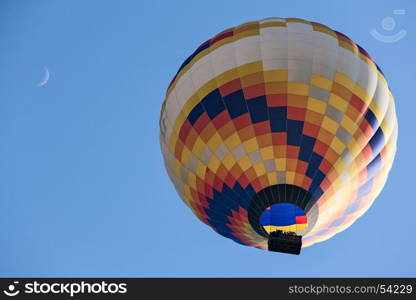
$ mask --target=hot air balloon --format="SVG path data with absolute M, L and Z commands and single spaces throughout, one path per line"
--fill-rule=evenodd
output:
M 219 234 L 238 243 L 267 250 L 299 254 L 300 249 L 328 239 L 347 228 L 366 212 L 382 189 L 392 165 L 396 150 L 397 124 L 394 101 L 383 73 L 366 51 L 345 35 L 318 23 L 292 18 L 267 18 L 228 29 L 203 43 L 185 60 L 169 85 L 160 115 L 160 143 L 167 172 L 181 198 L 199 219 Z

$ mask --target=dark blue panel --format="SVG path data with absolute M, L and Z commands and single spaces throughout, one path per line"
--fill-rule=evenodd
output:
M 247 193 L 243 187 L 237 182 L 233 188 L 233 191 L 239 195 L 242 200 L 240 201 L 239 202 L 240 206 L 241 206 L 245 209 L 247 209 L 250 203 L 251 197 L 249 197 Z
M 309 190 L 311 192 L 312 192 L 317 188 L 318 188 L 321 183 L 325 177 L 325 174 L 323 173 L 318 169 L 316 172 L 310 187 Z
M 381 168 L 382 166 L 382 162 L 380 154 L 379 154 L 371 161 L 367 167 L 367 178 L 371 178 L 375 176 Z
M 272 119 L 270 121 L 271 132 L 286 132 L 287 124 L 286 125 L 286 120 Z
M 365 115 L 365 119 L 366 119 L 373 129 L 375 131 L 379 126 L 378 122 L 373 112 L 369 109 L 368 109 Z
M 216 89 L 207 95 L 202 101 L 202 103 L 207 113 L 210 118 L 211 119 L 215 118 L 218 114 L 225 110 L 225 106 L 222 100 L 222 97 L 218 89 Z
M 346 215 L 341 217 L 340 217 L 333 221 L 328 227 L 331 228 L 336 227 L 341 225 L 348 216 Z
M 245 189 L 246 192 L 250 198 L 250 199 L 256 195 L 256 192 L 251 184 L 249 184 Z
M 199 103 L 192 109 L 188 116 L 188 119 L 191 124 L 194 125 L 194 124 L 203 113 L 204 111 L 204 109 L 200 103 Z
M 360 198 L 365 197 L 372 190 L 373 184 L 373 179 L 371 179 L 369 180 L 359 188 L 358 192 L 357 199 Z
M 268 111 L 266 98 L 265 96 L 261 96 L 259 97 L 253 98 L 247 101 L 248 107 L 248 109 L 250 113 L 251 119 L 253 123 L 261 122 L 267 120 L 268 120 Z
M 385 141 L 383 132 L 381 128 L 381 127 L 377 129 L 377 130 L 373 136 L 370 140 L 369 143 L 373 153 L 376 155 L 380 153 L 380 152 L 383 148 L 385 144 Z
M 319 186 L 313 193 L 313 195 L 314 199 L 318 199 L 322 196 L 324 192 L 323 191 Z
M 287 107 L 269 107 L 270 121 L 270 125 L 272 133 L 273 132 L 286 132 L 287 128 Z
M 224 228 L 224 225 L 221 225 L 215 226 L 215 224 L 211 224 L 211 222 L 210 221 L 211 226 L 212 226 L 215 228 L 216 232 L 223 236 L 227 238 L 229 238 L 240 244 L 244 245 L 248 245 L 249 244 L 245 243 L 237 237 L 233 235 L 233 233 L 229 230 L 231 229 L 226 228 L 229 231 L 224 231 L 220 230 Z M 221 229 L 217 229 L 220 228 L 222 228 Z
M 227 197 L 228 199 L 229 200 L 224 200 L 225 205 L 229 206 L 236 211 L 238 206 L 243 200 L 245 200 L 240 198 L 239 194 L 232 190 L 228 185 L 224 184 L 222 190 L 222 195 Z
M 212 208 L 210 204 L 210 206 L 209 208 L 205 208 L 206 215 L 211 219 L 221 222 L 226 223 L 230 223 L 228 219 L 228 216 L 232 217 L 232 213 L 230 209 L 226 209 L 222 206 L 220 206 L 214 201 L 209 202 L 213 204 Z
M 314 152 L 313 152 L 310 158 L 308 167 L 306 173 L 307 176 L 311 178 L 313 178 L 315 174 L 315 173 L 318 169 L 318 168 L 321 163 L 323 158 L 318 154 Z
M 233 119 L 243 114 L 248 112 L 246 100 L 245 99 L 242 90 L 238 90 L 238 91 L 232 93 L 224 97 L 224 102 L 229 112 L 231 118 Z
M 312 154 L 314 145 L 315 145 L 316 139 L 305 135 L 302 138 L 299 154 L 299 159 L 306 162 L 307 161 L 308 161 Z
M 384 74 L 380 67 L 376 64 L 376 66 L 379 72 L 384 76 Z
M 294 145 L 299 146 L 301 137 L 302 136 L 303 126 L 303 122 L 301 121 L 291 120 L 287 120 L 287 144 L 290 145 Z
M 287 107 L 269 107 L 270 120 L 287 120 Z

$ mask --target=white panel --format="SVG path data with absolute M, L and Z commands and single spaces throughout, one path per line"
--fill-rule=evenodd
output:
M 237 67 L 235 56 L 235 47 L 233 43 L 229 43 L 222 46 L 218 48 L 214 51 L 209 54 L 214 71 L 216 76 L 223 73 L 224 72 Z
M 207 59 L 204 60 L 204 61 L 196 66 L 192 67 L 190 71 L 190 76 L 192 80 L 194 89 L 194 92 L 198 91 L 202 86 L 215 77 L 211 63 L 212 62 Z
M 298 22 L 288 22 L 287 25 L 288 30 L 290 33 L 297 32 L 311 32 L 313 29 L 312 25 L 308 24 L 306 24 Z
M 284 48 L 280 48 L 270 47 L 268 43 L 263 43 L 262 41 L 261 46 L 261 53 L 263 60 L 266 60 L 287 59 L 288 55 L 288 51 L 287 44 Z
M 272 22 L 286 22 L 286 19 L 282 18 L 274 17 L 269 17 L 271 18 L 266 18 L 259 21 L 260 24 Z
M 360 68 L 360 72 L 358 76 L 357 83 L 371 96 L 374 94 L 376 87 L 378 79 L 376 71 L 373 69 L 365 62 L 361 59 L 359 59 Z
M 236 51 L 236 62 L 237 60 L 238 65 L 242 65 L 253 62 L 261 60 L 261 53 L 259 45 L 260 41 L 260 39 L 258 35 L 254 36 L 252 36 L 245 38 L 244 38 L 235 42 L 234 43 Z
M 388 107 L 389 101 L 389 92 L 388 88 L 384 82 L 382 81 L 384 80 L 378 80 L 376 90 L 373 97 L 373 100 L 377 105 L 379 109 L 383 116 L 384 116 Z
M 265 71 L 272 70 L 287 70 L 288 68 L 288 63 L 287 59 L 280 60 L 274 59 L 276 60 L 264 60 L 263 63 L 263 68 Z
M 189 72 L 186 72 L 182 77 L 180 82 L 178 83 L 173 91 L 175 94 L 177 101 L 178 107 L 182 108 L 189 99 L 195 92 L 195 88 L 191 79 L 189 75 Z M 176 119 L 176 114 L 175 117 Z
M 341 47 L 338 50 L 337 72 L 344 74 L 354 81 L 357 79 L 359 71 L 359 58 L 356 56 L 350 51 Z

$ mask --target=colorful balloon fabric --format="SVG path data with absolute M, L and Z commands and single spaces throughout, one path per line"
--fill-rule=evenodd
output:
M 326 240 L 344 230 L 365 213 L 382 189 L 394 159 L 397 137 L 397 124 L 394 101 L 383 73 L 366 51 L 346 36 L 321 24 L 300 19 L 269 18 L 254 22 L 250 22 L 225 30 L 202 44 L 184 62 L 168 87 L 160 118 L 160 140 L 166 169 L 179 195 L 198 218 L 218 233 L 239 243 L 267 250 L 268 232 L 278 229 L 295 232 L 303 237 L 303 247 Z

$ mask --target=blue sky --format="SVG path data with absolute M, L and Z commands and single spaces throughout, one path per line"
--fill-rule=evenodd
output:
M 94 276 L 175 277 L 236 276 L 240 277 L 357 276 L 415 276 L 416 261 L 413 250 L 416 245 L 414 232 L 416 203 L 415 194 L 415 82 L 416 22 L 416 3 L 412 1 L 204 1 L 47 1 L 1 0 L 0 5 L 0 196 L 0 276 Z M 385 188 L 368 212 L 351 227 L 328 241 L 303 250 L 300 256 L 271 253 L 239 245 L 218 235 L 194 217 L 177 195 L 165 172 L 159 147 L 158 118 L 166 87 L 182 62 L 199 44 L 224 29 L 248 21 L 272 16 L 303 18 L 325 24 L 347 35 L 367 50 L 383 70 L 395 97 L 399 123 L 399 139 L 397 156 Z M 383 43 L 370 36 L 371 29 L 377 29 L 380 33 L 391 34 L 403 29 L 407 31 L 407 36 L 396 43 Z M 387 33 L 381 26 L 381 21 L 389 15 L 395 19 L 397 28 Z M 36 87 L 43 77 L 44 65 L 50 69 L 50 80 L 44 87 Z M 393 15 L 393 9 L 406 9 L 406 15 Z

